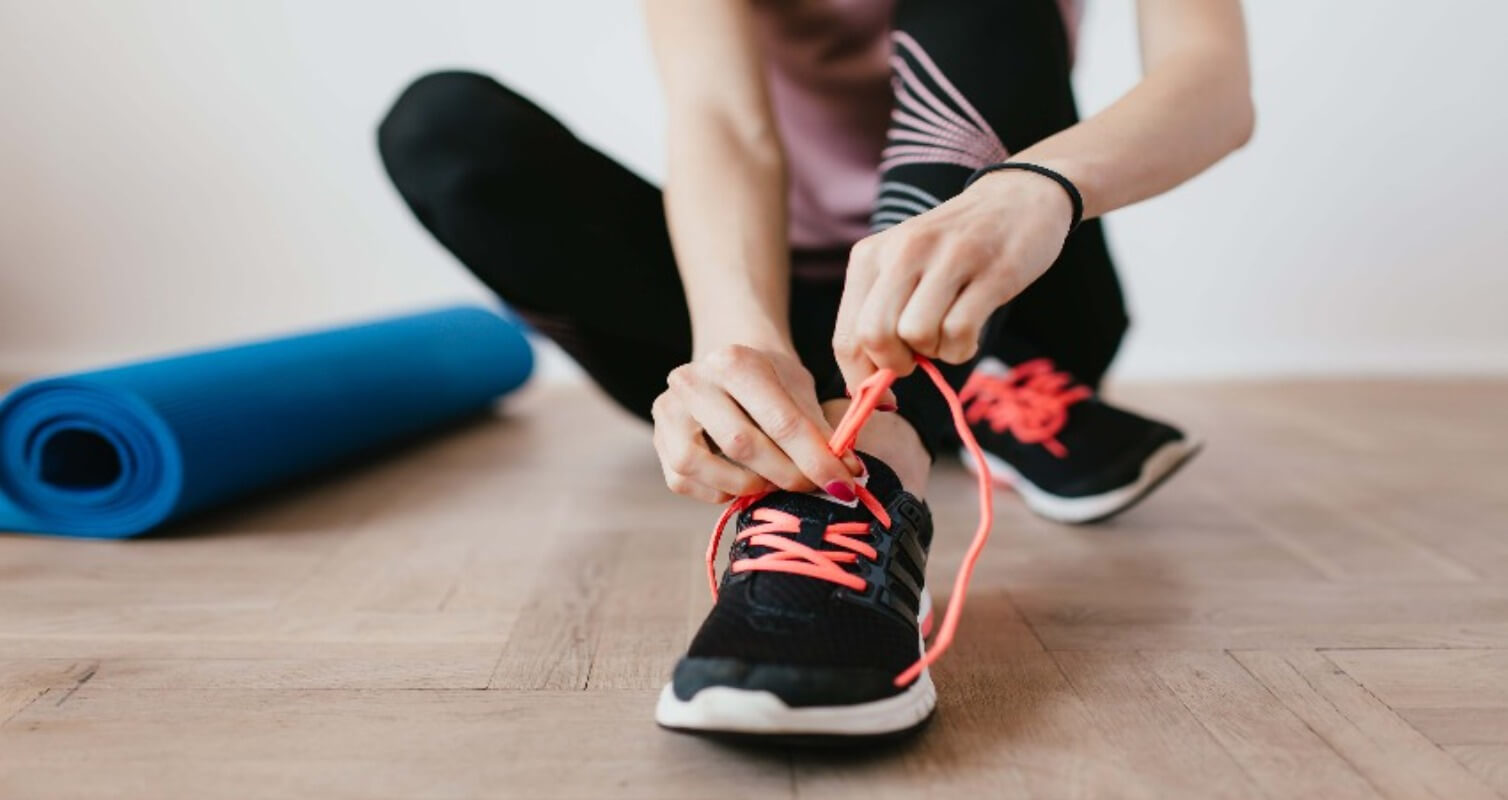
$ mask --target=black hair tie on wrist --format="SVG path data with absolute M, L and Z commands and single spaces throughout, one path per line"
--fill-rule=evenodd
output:
M 965 189 L 982 177 L 993 172 L 1004 170 L 1023 170 L 1044 176 L 1054 181 L 1062 187 L 1069 197 L 1072 209 L 1072 215 L 1068 233 L 1070 234 L 1078 227 L 1082 220 L 1084 208 L 1082 195 L 1072 181 L 1056 171 L 1037 164 L 1022 162 L 1001 162 L 985 166 L 973 172 L 964 184 Z

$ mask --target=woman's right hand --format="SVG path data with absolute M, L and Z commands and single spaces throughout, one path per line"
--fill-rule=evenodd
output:
M 668 487 L 676 493 L 711 503 L 723 503 L 734 497 L 777 488 L 802 492 L 820 487 L 841 500 L 853 500 L 854 476 L 863 470 L 858 458 L 850 453 L 842 460 L 832 454 L 827 443 L 832 431 L 817 400 L 813 378 L 793 353 L 733 345 L 717 349 L 672 371 L 667 379 L 668 388 L 653 404 L 654 442 Z

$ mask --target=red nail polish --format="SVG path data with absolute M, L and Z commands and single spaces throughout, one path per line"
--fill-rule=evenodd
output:
M 851 487 L 840 481 L 834 480 L 824 487 L 827 493 L 841 501 L 846 502 L 852 502 L 856 500 L 856 495 Z
M 875 410 L 881 412 L 898 412 L 898 405 L 894 403 L 880 403 L 875 406 Z

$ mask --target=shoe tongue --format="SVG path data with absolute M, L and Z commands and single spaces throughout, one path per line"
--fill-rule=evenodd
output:
M 738 517 L 738 530 L 754 523 L 751 512 L 759 508 L 774 508 L 794 515 L 804 522 L 814 523 L 823 527 L 836 522 L 870 522 L 874 515 L 861 503 L 844 503 L 822 492 L 804 493 L 777 491 L 763 498 Z M 776 572 L 756 571 L 750 577 L 748 588 L 750 599 L 758 604 L 777 607 L 783 610 L 810 611 L 821 605 L 835 587 L 830 581 L 805 576 Z M 883 506 L 888 506 L 903 488 L 893 469 L 876 457 L 856 450 L 869 472 L 861 481 Z M 755 556 L 768 552 L 768 548 L 751 548 L 750 555 Z
M 900 479 L 888 465 L 873 455 L 860 451 L 853 451 L 858 455 L 868 471 L 864 481 L 865 486 L 880 502 L 882 506 L 888 506 L 903 489 Z M 864 520 L 871 518 L 866 509 Z

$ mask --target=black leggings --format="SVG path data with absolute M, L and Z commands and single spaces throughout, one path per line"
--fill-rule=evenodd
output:
M 659 189 L 578 139 L 549 113 L 489 78 L 464 71 L 425 75 L 406 89 L 378 128 L 380 154 L 395 185 L 422 224 L 470 270 L 539 331 L 556 342 L 621 406 L 645 420 L 670 371 L 692 358 L 689 314 L 670 243 Z M 990 125 L 1008 152 L 1018 151 L 1077 122 L 1070 86 L 1068 42 L 1055 0 L 900 0 L 893 27 L 917 42 Z M 1045 355 L 1092 386 L 1104 375 L 1127 325 L 1122 296 L 1098 221 L 1088 221 L 1073 234 L 1053 267 L 992 320 L 981 351 L 1010 363 Z M 819 386 L 840 386 L 830 341 L 842 287 L 839 281 L 792 279 L 790 320 L 797 350 Z M 945 409 L 924 375 L 917 373 L 895 385 L 899 406 L 933 452 L 953 435 Z M 792 261 L 843 261 L 845 253 L 795 253 Z M 881 177 L 888 182 L 925 166 L 896 166 Z M 970 365 L 947 370 L 950 380 L 961 381 Z M 968 170 L 961 168 L 951 193 L 957 193 Z

